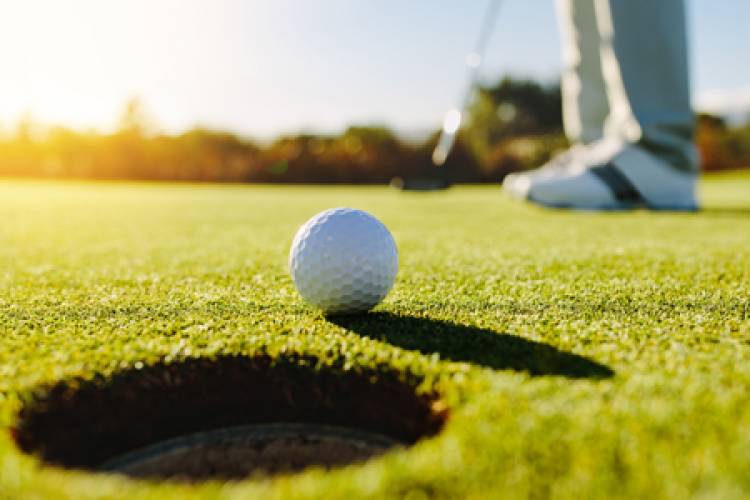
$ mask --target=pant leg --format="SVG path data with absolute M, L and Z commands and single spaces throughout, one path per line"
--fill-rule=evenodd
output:
M 609 104 L 602 72 L 600 52 L 601 42 L 596 19 L 594 0 L 557 0 L 556 4 L 561 36 L 561 42 L 563 61 L 562 88 L 564 129 L 569 140 L 574 143 L 588 143 L 603 138 L 605 120 L 609 113 Z
M 597 22 L 601 39 L 601 61 L 609 102 L 610 112 L 605 124 L 604 135 L 636 143 L 680 170 L 692 173 L 698 170 L 697 154 L 693 144 L 694 120 L 690 99 L 685 10 L 684 0 L 594 0 Z

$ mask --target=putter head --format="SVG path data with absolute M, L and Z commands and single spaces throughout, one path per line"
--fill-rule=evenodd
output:
M 434 191 L 446 189 L 451 186 L 451 182 L 445 179 L 438 178 L 434 177 L 430 178 L 426 177 L 405 179 L 400 177 L 394 177 L 390 182 L 390 187 L 403 191 Z

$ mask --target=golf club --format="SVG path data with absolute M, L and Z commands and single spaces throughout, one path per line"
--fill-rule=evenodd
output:
M 460 128 L 466 111 L 473 96 L 483 58 L 494 28 L 498 10 L 502 0 L 489 0 L 477 41 L 473 51 L 467 54 L 465 62 L 468 69 L 467 85 L 458 106 L 451 109 L 446 113 L 443 123 L 441 134 L 432 155 L 432 161 L 435 166 L 443 166 L 449 155 L 455 142 L 456 135 Z

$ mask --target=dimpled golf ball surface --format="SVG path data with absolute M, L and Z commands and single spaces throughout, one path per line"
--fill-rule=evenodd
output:
M 364 211 L 348 208 L 335 208 L 317 214 L 303 225 L 296 234 L 290 251 L 289 266 L 292 278 L 300 294 L 307 302 L 329 314 L 345 314 L 367 311 L 379 303 L 387 294 L 393 285 L 398 270 L 398 257 L 395 243 L 388 229 L 376 218 Z

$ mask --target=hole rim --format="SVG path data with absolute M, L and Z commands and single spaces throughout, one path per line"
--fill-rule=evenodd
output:
M 35 455 L 41 464 L 94 473 L 109 472 L 102 469 L 102 465 L 113 459 L 169 440 L 185 438 L 195 433 L 220 431 L 225 428 L 250 425 L 289 425 L 306 424 L 345 428 L 351 431 L 382 435 L 403 446 L 410 446 L 423 439 L 434 437 L 443 430 L 449 418 L 450 412 L 443 396 L 435 387 L 426 390 L 423 376 L 385 366 L 364 367 L 360 366 L 346 367 L 341 360 L 326 360 L 310 355 L 274 356 L 266 354 L 228 354 L 224 355 L 189 357 L 168 360 L 160 359 L 86 379 L 80 378 L 65 379 L 31 390 L 32 397 L 19 410 L 10 434 L 20 452 Z M 264 373 L 266 378 L 292 377 L 291 387 L 303 380 L 296 388 L 297 392 L 322 386 L 294 418 L 270 418 L 274 411 L 239 422 L 230 419 L 228 424 L 220 418 L 205 426 L 194 427 L 165 434 L 151 435 L 148 439 L 93 455 L 77 451 L 81 436 L 97 437 L 92 441 L 101 441 L 115 430 L 89 430 L 89 434 L 80 432 L 86 417 L 74 418 L 73 434 L 80 439 L 71 438 L 65 423 L 70 423 L 70 418 L 55 419 L 59 416 L 69 417 L 99 391 L 110 401 L 123 391 L 131 390 L 129 398 L 138 398 L 139 387 L 166 378 L 169 385 L 186 386 L 196 376 L 181 376 L 181 371 L 197 369 L 199 374 L 214 372 L 214 382 L 220 382 L 227 375 L 226 362 L 231 375 L 233 365 L 245 365 L 248 375 Z M 399 415 L 399 408 L 386 412 L 386 425 L 374 425 L 377 419 L 371 415 L 363 420 L 373 405 L 366 397 L 379 392 L 382 406 L 386 408 L 396 402 L 412 401 L 404 415 Z M 368 402 L 359 409 L 352 423 L 345 412 L 357 404 L 338 408 L 348 384 L 359 390 L 351 390 L 348 399 Z M 282 394 L 291 405 L 287 408 L 294 410 L 295 394 Z M 322 413 L 317 416 L 309 401 L 320 402 Z M 194 482 L 213 479 L 238 480 L 218 474 Z M 39 432 L 47 423 L 57 421 L 56 429 Z M 52 435 L 59 435 L 61 440 L 51 446 L 47 439 Z M 285 399 L 279 396 L 272 404 L 278 404 Z M 128 398 L 120 403 L 127 406 Z M 280 387 L 289 389 L 282 381 Z M 164 418 L 156 425 L 164 425 Z M 133 387 L 128 389 L 128 383 L 134 383 Z M 362 463 L 368 459 L 351 463 Z

